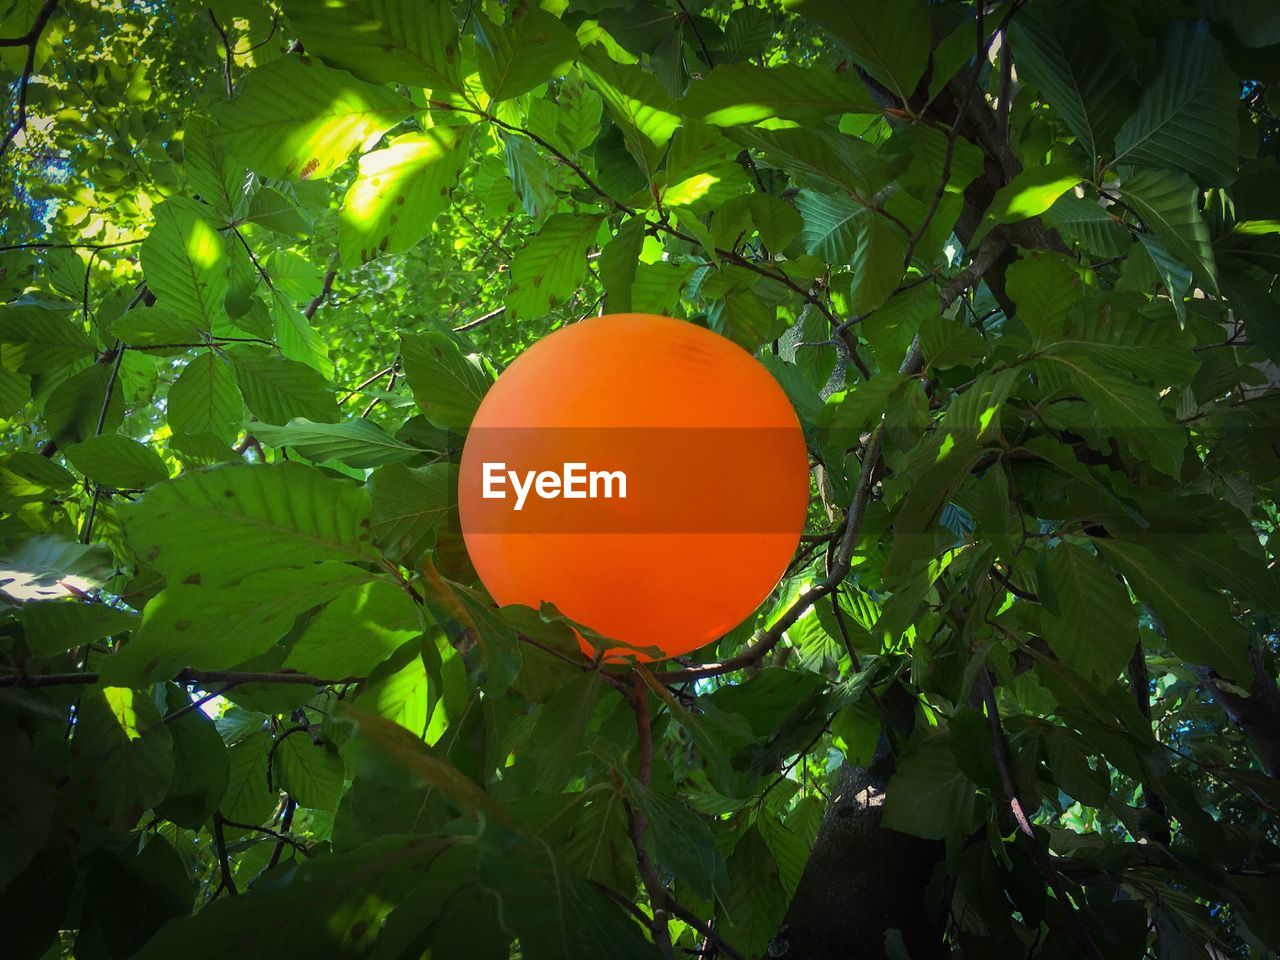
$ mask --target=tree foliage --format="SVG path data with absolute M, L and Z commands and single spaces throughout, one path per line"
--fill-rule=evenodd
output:
M 6 82 L 0 258 L 0 909 L 9 957 L 672 957 L 1242 957 L 1280 950 L 1280 699 L 1275 628 L 1280 336 L 1279 11 L 1264 1 L 856 0 L 518 0 L 210 0 L 210 5 L 0 0 L 0 74 Z M 589 663 L 555 608 L 493 607 L 466 561 L 453 509 L 458 452 L 477 405 L 501 368 L 543 334 L 588 315 L 629 310 L 664 313 L 713 328 L 758 355 L 795 403 L 815 463 L 806 538 L 778 589 L 750 621 L 687 661 L 645 666 Z

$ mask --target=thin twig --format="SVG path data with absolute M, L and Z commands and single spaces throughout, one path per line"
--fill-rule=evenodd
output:
M 480 316 L 459 326 L 452 328 L 453 332 L 466 332 L 476 328 L 502 315 L 505 311 L 505 306 L 501 306 Z
M 224 52 L 224 74 L 227 97 L 231 98 L 234 93 L 233 76 L 232 78 L 233 64 L 232 48 L 226 32 L 220 24 L 212 8 L 206 8 L 206 13 L 222 41 Z
M 111 400 L 118 378 L 120 368 L 126 347 L 121 341 L 117 340 L 115 346 L 115 355 L 108 379 L 104 398 L 97 421 L 94 436 L 101 436 L 109 409 Z M 95 481 L 91 500 L 79 538 L 80 544 L 89 544 L 91 537 L 101 493 L 101 484 Z
M 216 690 L 205 694 L 164 717 L 163 722 L 168 724 L 201 707 L 232 689 L 237 684 L 229 683 Z
M 14 251 L 31 250 L 73 249 L 102 250 L 134 245 L 141 243 L 145 238 L 136 239 L 105 243 L 35 242 L 4 245 L 0 245 L 0 253 Z
M 365 678 L 356 676 L 333 679 L 326 679 L 307 674 L 288 671 L 257 672 L 233 670 L 188 670 L 181 671 L 174 679 L 179 683 L 205 686 L 218 683 L 235 684 L 266 683 L 329 686 L 363 682 Z M 0 688 L 37 688 L 55 686 L 96 684 L 100 676 L 95 672 L 28 674 L 12 674 L 0 676 Z

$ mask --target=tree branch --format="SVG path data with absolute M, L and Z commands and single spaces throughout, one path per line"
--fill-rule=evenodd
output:
M 0 143 L 0 157 L 2 157 L 19 132 L 25 130 L 27 118 L 26 110 L 28 87 L 34 68 L 36 50 L 44 30 L 59 0 L 45 0 L 30 29 L 23 37 L 0 40 L 0 46 L 27 46 L 27 54 L 22 74 L 19 80 L 16 119 Z
M 234 91 L 232 74 L 233 62 L 232 47 L 226 32 L 217 19 L 214 11 L 210 8 L 205 8 L 208 17 L 221 40 L 224 51 L 224 73 L 226 92 L 229 99 L 233 96 Z
M 652 938 L 662 955 L 669 960 L 673 956 L 667 918 L 667 894 L 654 866 L 649 858 L 645 842 L 646 824 L 643 814 L 636 805 L 624 800 L 631 840 L 635 850 L 638 869 L 649 899 L 652 916 L 650 927 Z M 638 738 L 638 763 L 637 778 L 645 789 L 651 784 L 653 744 L 648 707 L 648 689 L 641 674 L 638 670 L 635 674 L 631 702 L 635 713 Z
M 1018 793 L 993 687 L 989 672 L 983 666 L 978 672 L 976 680 L 985 708 L 993 742 L 993 753 L 1004 796 L 1020 832 L 1029 839 L 1033 857 L 1045 880 L 1068 915 L 1076 938 L 1092 960 L 1103 960 L 1103 956 L 1062 885 L 1061 878 L 1051 862 L 1049 855 L 1040 845 Z
M 215 899 L 224 890 L 233 897 L 238 894 L 231 872 L 223 825 L 224 821 L 220 813 L 214 812 L 212 820 L 212 832 L 214 838 L 221 880 L 211 899 Z
M 239 685 L 254 683 L 293 684 L 317 686 L 331 686 L 363 682 L 366 678 L 356 676 L 333 679 L 325 679 L 306 674 L 283 670 L 279 671 L 259 672 L 231 670 L 188 670 L 181 671 L 174 679 L 180 684 L 196 684 L 202 686 L 219 683 Z M 95 684 L 100 680 L 97 672 L 75 672 L 28 675 L 19 673 L 0 676 L 0 688 L 19 688 L 30 689 L 42 687 Z
M 330 259 L 329 266 L 324 276 L 320 292 L 313 298 L 303 312 L 304 316 L 309 320 L 313 318 L 318 309 L 331 293 L 334 280 L 336 276 L 338 263 L 338 253 L 336 249 Z

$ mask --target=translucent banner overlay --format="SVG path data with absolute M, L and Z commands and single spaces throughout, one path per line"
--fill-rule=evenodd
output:
M 809 494 L 808 461 L 802 433 L 796 428 L 697 428 L 474 428 L 467 436 L 457 486 L 460 523 L 467 534 L 494 533 L 797 534 L 802 530 Z

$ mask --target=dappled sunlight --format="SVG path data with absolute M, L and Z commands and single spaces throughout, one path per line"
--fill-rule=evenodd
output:
M 663 201 L 672 206 L 681 206 L 690 204 L 706 196 L 715 185 L 720 182 L 720 178 L 708 173 L 702 173 L 679 182 L 663 190 Z
M 225 255 L 222 238 L 210 223 L 202 219 L 193 218 L 190 222 L 188 232 L 184 240 L 184 249 L 189 260 L 198 267 L 209 268 L 219 264 Z
M 111 717 L 126 740 L 131 741 L 141 740 L 143 732 L 140 728 L 135 699 L 139 695 L 131 689 L 119 687 L 107 687 L 102 692 Z

